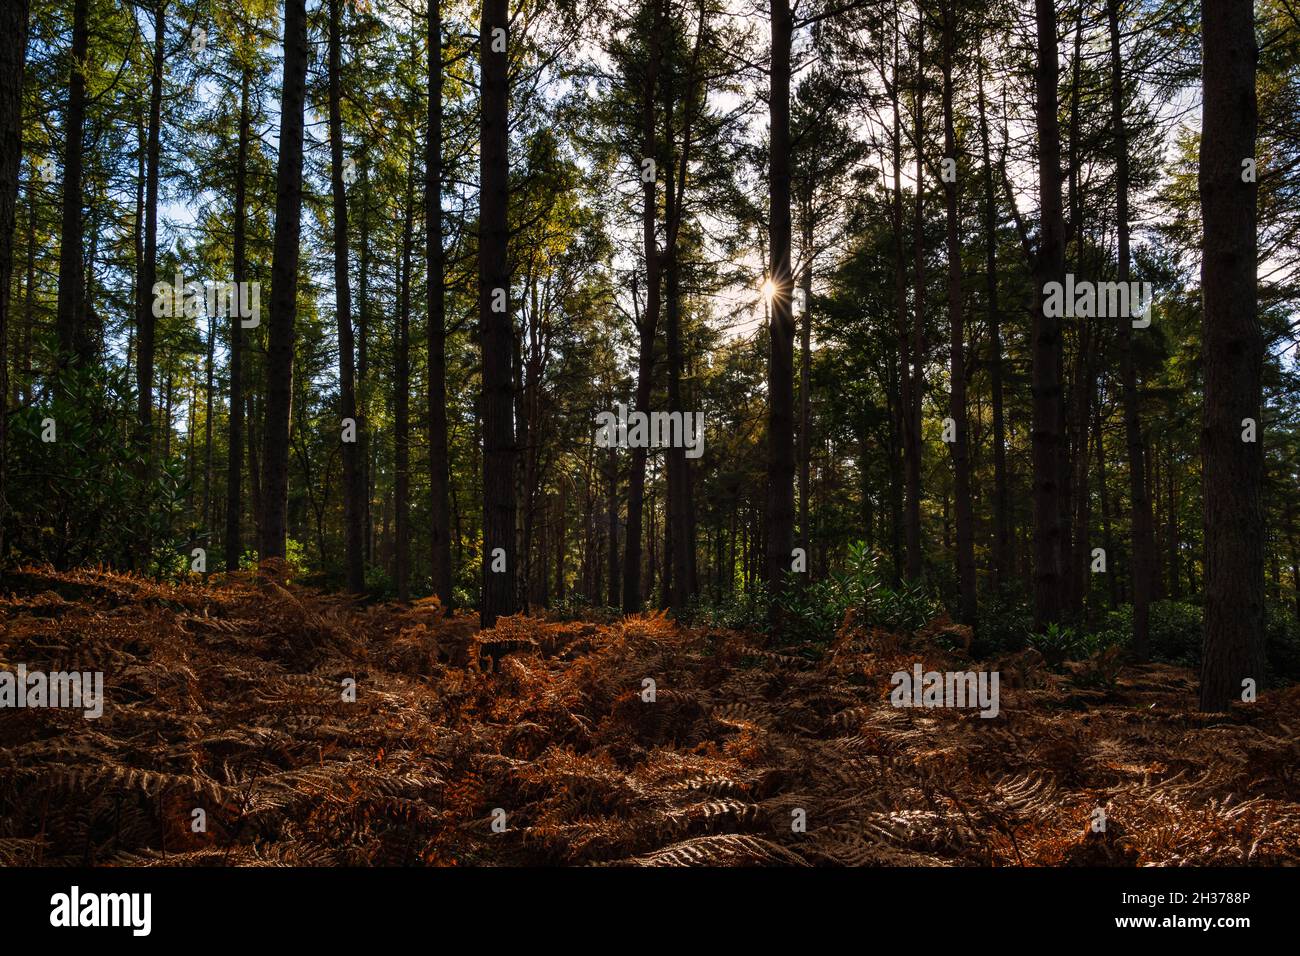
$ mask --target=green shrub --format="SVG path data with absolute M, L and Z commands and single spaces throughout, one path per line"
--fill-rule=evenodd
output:
M 155 459 L 146 472 L 134 431 L 136 400 L 127 369 L 75 368 L 60 372 L 50 381 L 48 395 L 38 404 L 8 410 L 8 465 L 7 502 L 0 502 L 0 518 L 5 524 L 7 551 L 2 561 L 48 561 L 60 569 L 103 562 L 168 575 L 180 569 L 169 548 L 184 546 L 192 534 L 181 526 L 189 491 L 184 458 Z
M 552 619 L 568 621 L 574 620 L 591 621 L 606 623 L 616 620 L 620 613 L 620 609 L 590 602 L 584 595 L 576 591 L 570 591 L 561 599 L 552 601 L 548 609 L 548 614 Z
M 1168 600 L 1152 602 L 1150 613 L 1150 652 L 1153 660 L 1197 668 L 1200 663 L 1203 638 L 1203 611 L 1198 605 Z M 1289 608 L 1271 605 L 1266 610 L 1265 641 L 1269 680 L 1274 681 L 1300 681 L 1300 623 Z M 1131 646 L 1133 611 L 1131 605 L 1125 605 L 1109 613 L 1100 635 L 1105 642 Z
M 290 580 L 299 579 L 310 572 L 305 545 L 293 538 L 287 538 L 285 560 L 288 567 Z M 259 553 L 253 549 L 246 549 L 240 557 L 239 566 L 240 570 L 256 570 L 259 565 Z M 369 580 L 369 572 L 366 579 Z
M 1123 643 L 1113 632 L 1099 631 L 1090 633 L 1074 627 L 1053 623 L 1043 633 L 1027 632 L 1027 643 L 1042 654 L 1049 666 L 1057 667 L 1066 661 L 1084 661 L 1112 647 Z
M 894 588 L 887 586 L 880 572 L 876 556 L 861 541 L 851 545 L 844 569 L 819 580 L 792 584 L 781 597 L 781 609 L 785 624 L 779 637 L 781 644 L 826 644 L 831 640 L 850 608 L 857 608 L 859 623 L 902 633 L 909 633 L 922 626 L 938 614 L 940 605 L 932 590 L 924 584 L 907 584 Z
M 986 659 L 1023 650 L 1027 646 L 1028 636 L 1032 629 L 1032 615 L 1026 602 L 1021 598 L 1011 595 L 988 595 L 980 605 L 970 654 L 977 659 Z
M 758 581 L 753 586 L 723 595 L 721 602 L 702 595 L 695 596 L 688 608 L 687 617 L 692 624 L 699 626 L 765 632 L 769 627 L 768 617 L 769 599 L 766 585 Z
M 1150 655 L 1153 660 L 1195 667 L 1199 663 L 1202 634 L 1202 614 L 1199 606 L 1168 600 L 1151 603 L 1149 622 Z M 1108 644 L 1120 644 L 1126 647 L 1131 647 L 1133 626 L 1133 609 L 1131 605 L 1124 605 L 1108 613 L 1104 624 L 1099 633 Z
M 1300 622 L 1289 607 L 1270 605 L 1266 611 L 1265 633 L 1268 674 L 1270 682 L 1291 682 L 1300 681 Z

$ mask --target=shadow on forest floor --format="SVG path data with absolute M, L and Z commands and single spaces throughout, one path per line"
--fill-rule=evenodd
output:
M 436 602 L 363 608 L 262 575 L 175 586 L 108 572 L 29 568 L 4 575 L 0 600 L 0 669 L 103 671 L 106 702 L 99 720 L 65 709 L 9 710 L 0 721 L 0 864 L 237 865 L 295 864 L 1004 865 L 1280 864 L 1300 862 L 1300 686 L 1273 692 L 1224 716 L 1196 714 L 1193 673 L 1173 666 L 1072 665 L 1054 674 L 1033 651 L 976 666 L 935 639 L 943 621 L 908 638 L 846 624 L 818 663 L 770 652 L 744 632 L 682 628 L 654 616 L 609 625 L 515 617 L 480 635 L 471 616 L 446 617 Z M 894 708 L 889 701 L 890 675 L 918 663 L 926 670 L 994 669 L 1001 674 L 1000 713 L 990 720 L 971 710 Z M 206 812 L 206 832 L 192 833 L 195 808 Z M 1106 812 L 1106 832 L 1092 832 L 1096 809 Z M 343 700 L 347 678 L 355 679 L 356 702 Z M 643 701 L 644 679 L 654 680 L 655 701 Z

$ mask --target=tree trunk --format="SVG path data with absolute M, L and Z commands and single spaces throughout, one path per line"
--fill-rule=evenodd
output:
M 1097 484 L 1101 511 L 1103 547 L 1109 561 L 1113 561 L 1115 551 L 1113 543 L 1110 500 L 1107 483 L 1108 475 L 1101 408 L 1102 403 L 1098 400 L 1094 414 L 1094 443 L 1097 459 Z M 1107 576 L 1107 585 L 1110 610 L 1116 609 L 1119 602 L 1118 589 L 1118 575 L 1114 574 L 1113 566 L 1108 566 Z
M 238 570 L 242 550 L 241 531 L 242 498 L 241 489 L 243 462 L 244 408 L 243 330 L 241 317 L 232 317 L 230 324 L 230 390 L 225 537 L 226 571 L 231 572 Z M 240 88 L 240 112 L 233 221 L 232 277 L 238 289 L 247 280 L 246 247 L 247 215 L 247 172 L 251 122 L 249 97 L 251 81 L 251 70 L 246 64 L 242 70 Z
M 924 253 L 924 120 L 925 64 L 924 45 L 925 29 L 924 16 L 918 16 L 917 69 L 914 97 L 914 146 L 916 153 L 913 238 L 914 296 L 911 341 L 908 349 L 912 363 L 910 371 L 904 367 L 905 376 L 910 374 L 907 406 L 904 411 L 904 452 L 906 503 L 907 578 L 914 581 L 921 577 L 923 569 L 923 555 L 921 539 L 921 514 L 922 404 L 924 381 L 924 323 L 926 292 Z
M 138 443 L 144 456 L 140 475 L 146 479 L 151 469 L 148 453 L 151 447 L 155 328 L 156 320 L 153 310 L 157 260 L 157 231 L 160 151 L 160 120 L 166 25 L 164 1 L 155 6 L 154 27 L 155 36 L 152 67 L 145 170 L 144 231 L 142 255 L 137 265 L 136 288 L 137 359 L 136 367 Z
M 62 224 L 60 242 L 56 321 L 60 368 L 67 368 L 71 362 L 87 364 L 93 355 L 85 313 L 83 247 L 83 140 L 85 120 L 85 77 L 83 65 L 88 61 L 88 0 L 73 0 L 73 33 L 68 102 L 64 128 L 65 144 L 63 176 Z
M 676 235 L 681 213 L 681 198 L 676 189 L 676 162 L 687 162 L 685 155 L 676 158 L 671 133 L 672 114 L 671 85 L 663 85 L 665 126 L 668 130 L 666 149 L 668 159 L 665 189 L 665 217 L 669 226 L 664 252 L 665 297 L 665 323 L 668 369 L 668 412 L 686 415 L 681 394 L 682 373 L 680 267 L 677 252 Z M 690 553 L 694 548 L 694 539 L 690 532 L 690 512 L 688 466 L 684 447 L 674 442 L 666 451 L 668 490 L 666 524 L 667 533 L 665 555 L 671 567 L 670 586 L 664 596 L 664 602 L 679 620 L 684 616 L 691 591 Z
M 1139 395 L 1133 350 L 1131 320 L 1123 316 L 1119 324 L 1124 422 L 1129 469 L 1134 633 L 1133 652 L 1141 662 L 1149 657 L 1149 618 L 1154 560 L 1154 546 L 1151 509 L 1144 458 Z M 1108 0 L 1107 9 L 1110 40 L 1111 104 L 1116 171 L 1118 249 L 1117 281 L 1123 285 L 1129 281 L 1130 239 L 1128 196 L 1129 172 L 1127 151 L 1128 140 L 1124 116 L 1123 70 L 1120 43 L 1119 0 Z
M 1032 450 L 1034 522 L 1034 627 L 1039 630 L 1060 619 L 1062 596 L 1062 546 L 1060 468 L 1058 453 L 1061 440 L 1062 406 L 1059 318 L 1046 315 L 1047 284 L 1064 281 L 1064 229 L 1061 194 L 1060 139 L 1057 111 L 1057 77 L 1058 65 L 1056 19 L 1052 0 L 1035 0 L 1037 26 L 1036 117 L 1039 151 L 1039 184 L 1041 225 L 1035 270 L 1039 301 L 1033 317 L 1032 344 Z
M 1286 505 L 1286 525 L 1292 576 L 1292 596 L 1295 618 L 1300 621 L 1300 549 L 1297 545 L 1297 539 L 1295 517 L 1295 510 L 1289 498 Z
M 978 60 L 978 104 L 981 135 L 984 183 L 986 198 L 985 218 L 986 246 L 986 290 L 989 330 L 989 373 L 993 435 L 994 481 L 994 536 L 993 559 L 996 583 L 999 588 L 1005 586 L 1013 575 L 1014 567 L 1006 459 L 1006 435 L 1004 413 L 1002 348 L 997 263 L 997 203 L 994 182 L 984 88 L 983 57 Z
M 213 453 L 212 436 L 213 428 L 215 335 L 217 316 L 209 314 L 205 374 L 205 450 L 202 518 L 202 527 L 206 529 L 215 525 L 212 503 L 213 467 Z M 236 316 L 232 321 L 239 322 Z
M 299 273 L 305 86 L 308 58 L 307 27 L 305 0 L 285 0 L 283 87 L 282 91 L 268 338 L 266 357 L 267 388 L 264 409 L 261 498 L 263 511 L 260 558 L 285 558 L 288 517 L 288 465 L 293 379 L 296 306 Z
M 10 287 L 13 268 L 13 248 L 20 164 L 22 153 L 22 91 L 28 28 L 29 0 L 15 0 L 0 8 L 0 557 L 6 554 L 4 528 L 7 515 L 6 480 L 7 425 L 9 344 Z M 28 216 L 34 216 L 35 204 L 31 201 Z
M 770 149 L 769 278 L 775 288 L 771 298 L 770 339 L 768 378 L 768 452 L 766 573 L 775 618 L 777 601 L 784 588 L 793 545 L 795 463 L 793 426 L 794 414 L 793 347 L 795 333 L 792 306 L 791 231 L 790 98 L 792 18 L 788 0 L 771 0 Z
M 811 396 L 810 392 L 811 356 L 811 305 L 813 270 L 813 246 L 812 201 L 805 203 L 803 234 L 804 260 L 801 276 L 803 295 L 803 312 L 800 330 L 800 371 L 799 402 L 800 416 L 798 437 L 799 478 L 799 494 L 798 543 L 806 556 L 808 552 L 810 536 L 809 519 L 809 502 L 811 467 Z
M 362 516 L 363 564 L 372 562 L 374 553 L 373 489 L 373 474 L 372 459 L 374 443 L 368 438 L 369 328 L 370 306 L 369 283 L 371 257 L 370 226 L 371 193 L 368 170 L 362 170 L 359 180 L 361 204 L 357 339 L 357 427 L 359 451 L 362 473 Z
M 1256 235 L 1256 183 L 1243 181 L 1243 161 L 1255 156 L 1257 114 L 1255 88 L 1256 50 L 1253 5 L 1247 0 L 1203 4 L 1203 106 L 1198 185 L 1204 226 L 1202 266 L 1204 403 L 1202 442 L 1204 498 L 1204 641 L 1200 694 L 1201 710 L 1218 711 L 1241 698 L 1243 681 L 1249 678 L 1262 685 L 1264 662 L 1264 535 L 1261 388 L 1263 345 L 1257 314 Z M 1243 441 L 1246 418 L 1255 423 L 1255 441 Z
M 611 607 L 617 607 L 622 599 L 618 543 L 618 509 L 617 454 L 616 449 L 610 448 L 607 452 L 607 520 L 609 541 L 608 564 L 608 602 Z M 563 516 L 561 507 L 561 536 L 563 528 Z
M 1168 578 L 1169 584 L 1168 595 L 1171 600 L 1177 601 L 1181 599 L 1181 572 L 1179 556 L 1180 549 L 1179 532 L 1179 487 L 1176 482 L 1175 461 L 1171 447 L 1169 454 L 1167 477 L 1168 484 L 1167 531 L 1166 543 L 1169 574 Z
M 967 409 L 960 225 L 957 182 L 955 175 L 952 182 L 944 181 L 948 280 L 947 285 L 950 332 L 950 413 L 956 428 L 955 440 L 949 444 L 954 468 L 954 506 L 956 523 L 957 563 L 959 591 L 959 616 L 964 623 L 974 624 L 977 612 L 976 573 L 974 546 L 974 521 L 971 494 Z M 956 43 L 954 11 L 950 3 L 944 7 L 944 31 L 942 61 L 943 75 L 944 155 L 956 163 L 956 144 L 953 105 L 952 59 Z
M 446 609 L 453 607 L 451 544 L 451 524 L 449 498 L 450 470 L 446 397 L 446 338 L 444 296 L 444 266 L 442 211 L 442 100 L 443 80 L 440 0 L 428 0 L 428 131 L 425 162 L 426 263 L 426 284 L 428 307 L 427 331 L 429 450 L 431 508 L 430 524 L 432 588 Z
M 651 393 L 654 356 L 654 341 L 658 319 L 660 296 L 660 266 L 656 240 L 656 176 L 647 181 L 643 174 L 642 233 L 643 251 L 646 267 L 646 305 L 638 325 L 639 345 L 635 403 L 637 412 L 648 413 Z M 623 610 L 625 614 L 637 613 L 642 607 L 642 536 L 647 454 L 644 448 L 631 449 L 623 579 Z M 642 160 L 656 160 L 656 90 L 658 78 L 662 21 L 665 15 L 662 3 L 656 1 L 648 41 L 648 53 L 641 106 Z
M 895 585 L 901 582 L 904 556 L 904 540 L 911 537 L 904 525 L 910 525 L 911 513 L 905 507 L 905 476 L 910 455 L 911 416 L 911 381 L 906 282 L 905 246 L 903 232 L 904 209 L 901 184 L 902 148 L 899 54 L 899 32 L 896 24 L 893 39 L 893 59 L 892 82 L 888 85 L 891 99 L 892 131 L 891 143 L 893 175 L 892 225 L 894 253 L 895 318 L 899 357 L 897 374 L 891 390 L 890 500 L 891 528 L 891 550 Z
M 394 488 L 395 580 L 397 599 L 401 602 L 409 602 L 411 569 L 410 546 L 410 324 L 413 244 L 415 145 L 413 141 L 408 166 L 399 272 L 398 307 L 394 362 Z
M 357 421 L 349 255 L 347 200 L 344 181 L 343 130 L 341 115 L 341 27 L 340 0 L 329 0 L 328 82 L 329 88 L 329 129 L 333 215 L 333 241 L 336 317 L 339 351 L 340 395 L 340 418 L 351 422 L 359 430 Z M 347 589 L 354 594 L 365 590 L 363 559 L 362 515 L 363 481 L 360 459 L 361 449 L 360 434 L 354 434 L 351 441 L 342 442 L 345 553 Z
M 506 49 L 508 22 L 507 0 L 483 0 L 480 35 L 482 106 L 481 110 L 480 167 L 479 310 L 482 359 L 484 541 L 482 559 L 483 589 L 480 616 L 482 628 L 492 628 L 498 616 L 515 612 L 515 462 L 516 456 L 513 415 L 513 385 L 511 371 L 513 323 L 509 309 L 510 281 L 508 257 L 508 59 Z M 494 556 L 499 569 L 504 561 L 504 570 L 493 571 Z

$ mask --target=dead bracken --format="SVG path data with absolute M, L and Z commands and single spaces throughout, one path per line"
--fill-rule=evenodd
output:
M 930 639 L 951 626 L 940 622 L 913 635 L 888 635 L 846 622 L 828 651 L 815 661 L 736 631 L 684 628 L 655 615 L 602 624 L 510 616 L 481 634 L 473 617 L 445 614 L 437 602 L 361 607 L 278 580 L 273 569 L 172 586 L 125 574 L 28 567 L 5 575 L 0 591 L 0 666 L 105 672 L 103 718 L 54 709 L 7 710 L 0 717 L 0 865 L 187 865 L 556 864 L 691 865 L 1275 865 L 1300 863 L 1300 686 L 1267 693 L 1223 716 L 1198 714 L 1193 673 L 1166 664 L 1126 667 L 1101 687 L 1078 670 L 1053 674 L 1033 652 L 987 664 L 1003 673 L 1000 714 L 991 720 L 969 710 L 892 708 L 889 676 L 920 661 L 928 671 L 967 670 L 980 665 Z M 343 700 L 346 678 L 356 680 L 355 704 Z M 195 809 L 204 809 L 205 832 L 194 832 Z

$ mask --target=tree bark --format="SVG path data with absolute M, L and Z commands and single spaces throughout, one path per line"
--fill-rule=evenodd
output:
M 916 153 L 913 222 L 913 250 L 914 296 L 911 339 L 908 349 L 911 359 L 911 370 L 904 369 L 905 375 L 910 375 L 907 406 L 904 411 L 904 450 L 906 509 L 907 578 L 912 581 L 919 580 L 923 571 L 923 553 L 921 539 L 921 515 L 922 405 L 924 378 L 926 284 L 924 254 L 924 127 L 925 57 L 924 52 L 925 22 L 922 14 L 918 19 L 917 70 L 914 94 L 913 139 Z
M 450 509 L 449 498 L 450 469 L 446 396 L 446 344 L 442 207 L 442 102 L 443 80 L 440 0 L 428 0 L 428 131 L 425 162 L 426 274 L 428 310 L 427 332 L 429 449 L 431 511 L 430 527 L 432 587 L 446 609 L 453 606 Z
M 508 58 L 505 41 L 509 21 L 507 0 L 483 0 L 480 30 L 481 86 L 480 168 L 479 309 L 482 361 L 484 540 L 482 559 L 483 590 L 480 613 L 481 627 L 492 628 L 498 616 L 514 613 L 515 604 L 515 465 L 516 455 L 513 415 L 513 385 L 511 371 L 513 323 L 509 309 L 510 281 L 508 257 Z M 493 571 L 494 555 L 504 557 L 504 570 Z M 493 309 L 504 300 L 504 311 Z
M 905 526 L 910 524 L 911 513 L 905 506 L 905 476 L 910 455 L 912 384 L 908 328 L 905 249 L 903 230 L 904 207 L 901 182 L 902 146 L 899 50 L 899 30 L 896 23 L 893 38 L 892 81 L 889 85 L 892 121 L 891 143 L 893 184 L 891 208 L 894 256 L 895 319 L 899 358 L 897 375 L 890 390 L 891 408 L 890 484 L 891 548 L 895 586 L 901 581 L 904 563 L 904 542 L 909 536 Z
M 165 51 L 166 2 L 158 2 L 155 7 L 153 52 L 145 169 L 144 230 L 142 255 L 137 265 L 136 290 L 137 355 L 136 370 L 137 400 L 137 440 L 142 454 L 141 477 L 146 479 L 151 470 L 150 453 L 151 447 L 154 362 L 156 319 L 153 312 L 153 288 L 156 280 L 158 203 L 160 150 L 160 119 L 163 71 Z
M 87 364 L 94 355 L 88 332 L 84 298 L 83 229 L 83 142 L 85 119 L 85 66 L 88 53 L 88 0 L 73 0 L 73 32 L 68 101 L 64 129 L 63 191 L 56 318 L 60 368 L 66 368 L 72 363 Z
M 1064 281 L 1064 229 L 1061 192 L 1060 139 L 1057 105 L 1058 56 L 1055 12 L 1052 0 L 1035 0 L 1037 28 L 1036 97 L 1035 115 L 1039 149 L 1040 236 L 1034 271 L 1039 299 L 1033 318 L 1032 343 L 1032 452 L 1034 524 L 1034 627 L 1039 630 L 1060 619 L 1062 596 L 1062 542 L 1059 446 L 1061 441 L 1062 405 L 1059 319 L 1046 315 L 1046 285 Z
M 810 534 L 809 521 L 809 504 L 811 469 L 811 395 L 810 390 L 811 368 L 811 305 L 813 274 L 813 252 L 814 232 L 812 220 L 812 203 L 810 198 L 805 205 L 803 232 L 804 262 L 801 272 L 801 285 L 803 292 L 803 312 L 800 328 L 800 363 L 798 448 L 799 470 L 798 482 L 799 492 L 798 543 L 806 555 L 809 549 Z M 866 531 L 870 538 L 870 527 Z
M 1203 62 L 1203 104 L 1198 186 L 1204 227 L 1202 265 L 1204 404 L 1202 436 L 1204 532 L 1204 640 L 1199 704 L 1204 711 L 1220 711 L 1241 697 L 1243 680 L 1263 681 L 1264 573 L 1263 447 L 1261 422 L 1263 343 L 1257 315 L 1256 183 L 1243 181 L 1243 161 L 1255 156 L 1257 111 L 1255 90 L 1256 50 L 1253 5 L 1249 0 L 1227 0 L 1202 6 Z M 1246 418 L 1255 422 L 1255 442 L 1242 440 Z
M 288 516 L 288 465 L 293 379 L 296 307 L 299 274 L 305 86 L 308 61 L 307 26 L 305 0 L 285 0 L 284 59 L 270 301 L 270 310 L 266 364 L 267 386 L 264 410 L 261 495 L 263 512 L 260 559 L 285 557 Z
M 362 491 L 363 563 L 371 563 L 374 554 L 373 487 L 373 470 L 372 465 L 373 443 L 368 437 L 369 329 L 370 306 L 369 283 L 371 256 L 370 228 L 371 196 L 368 170 L 362 170 L 359 180 L 361 208 L 359 263 L 357 341 L 357 430 L 362 473 Z
M 680 194 L 677 190 L 678 163 L 687 163 L 686 155 L 677 156 L 672 135 L 672 86 L 663 83 L 667 165 L 665 189 L 665 213 L 667 233 L 663 255 L 665 284 L 665 325 L 668 366 L 668 404 L 670 413 L 687 414 L 682 402 L 681 385 L 682 372 L 680 267 L 676 239 L 682 215 Z M 668 490 L 666 524 L 667 533 L 665 555 L 671 569 L 668 580 L 671 584 L 664 596 L 665 603 L 679 619 L 684 616 L 691 591 L 690 554 L 694 548 L 694 538 L 691 532 L 688 465 L 684 446 L 673 444 L 666 451 Z
M 344 179 L 343 130 L 341 115 L 341 27 L 340 0 L 329 0 L 328 81 L 334 269 L 336 317 L 338 335 L 340 386 L 340 418 L 351 421 L 358 432 L 361 424 L 357 421 L 355 381 L 355 360 L 351 297 L 347 199 Z M 351 593 L 364 592 L 363 539 L 362 518 L 364 490 L 360 458 L 362 445 L 359 433 L 342 444 L 346 586 Z
M 244 412 L 243 328 L 241 317 L 232 317 L 230 324 L 230 391 L 225 532 L 226 572 L 237 571 L 242 550 L 241 531 L 242 500 L 241 491 L 243 462 Z M 233 217 L 232 277 L 238 289 L 247 279 L 246 250 L 247 215 L 247 171 L 251 129 L 250 104 L 251 69 L 246 64 L 242 69 L 240 87 L 240 111 L 236 176 Z
M 984 86 L 983 57 L 978 60 L 978 105 L 981 134 L 984 185 L 986 197 L 985 214 L 986 249 L 985 254 L 987 307 L 989 327 L 989 368 L 990 396 L 993 432 L 994 486 L 994 536 L 993 559 L 996 583 L 999 588 L 1005 586 L 1013 575 L 1014 567 L 1006 459 L 1006 438 L 1003 385 L 1003 351 L 1000 322 L 998 263 L 997 258 L 997 195 L 994 184 Z
M 618 543 L 618 529 L 619 529 L 617 452 L 613 447 L 607 450 L 606 463 L 607 499 L 607 531 L 609 540 L 608 563 L 608 582 L 607 599 L 610 607 L 618 607 L 622 597 L 620 577 L 620 563 Z M 563 515 L 561 506 L 561 535 L 563 528 Z
M 0 557 L 6 554 L 4 530 L 8 509 L 6 480 L 7 424 L 9 343 L 10 287 L 13 270 L 13 247 L 20 166 L 22 154 L 22 96 L 28 28 L 29 0 L 15 0 L 0 8 Z M 29 217 L 35 214 L 34 200 L 28 213 Z
M 769 275 L 774 289 L 771 299 L 770 336 L 768 379 L 768 459 L 766 576 L 772 600 L 773 622 L 777 622 L 777 599 L 783 592 L 793 547 L 795 461 L 793 425 L 794 417 L 793 346 L 795 333 L 792 306 L 791 232 L 790 101 L 792 18 L 788 0 L 771 0 L 770 149 Z
M 654 344 L 660 305 L 660 263 L 656 240 L 656 175 L 647 182 L 643 175 L 642 231 L 643 253 L 646 266 L 646 304 L 638 325 L 639 346 L 635 403 L 637 412 L 648 413 L 651 393 L 654 356 Z M 625 614 L 638 613 L 642 605 L 642 538 L 647 454 L 645 448 L 633 448 L 631 452 L 628 486 L 628 499 L 623 578 L 623 610 Z M 642 160 L 656 160 L 656 99 L 660 54 L 661 30 L 665 12 L 663 3 L 656 0 L 647 44 L 648 53 L 641 104 Z
M 1119 326 L 1123 412 L 1129 472 L 1132 600 L 1134 624 L 1132 650 L 1139 662 L 1149 658 L 1149 621 L 1154 561 L 1154 544 L 1151 507 L 1146 472 L 1140 410 L 1140 398 L 1133 349 L 1132 327 L 1129 317 L 1122 317 Z M 1129 281 L 1130 257 L 1128 136 L 1124 115 L 1123 69 L 1120 37 L 1119 0 L 1107 0 L 1107 10 L 1110 45 L 1110 92 L 1116 170 L 1117 262 L 1117 282 L 1125 284 Z
M 411 276 L 413 265 L 413 231 L 414 203 L 415 146 L 413 141 L 408 166 L 399 270 L 398 304 L 394 356 L 394 484 L 395 582 L 397 598 L 400 602 L 409 602 L 411 569 L 410 546 L 410 342 Z
M 954 467 L 954 497 L 959 595 L 959 616 L 964 623 L 974 624 L 977 614 L 976 571 L 974 547 L 974 520 L 972 504 L 967 409 L 960 222 L 958 187 L 955 174 L 952 182 L 944 180 L 947 259 L 947 287 L 950 333 L 950 414 L 955 424 L 955 440 L 949 445 Z M 942 66 L 943 80 L 944 155 L 955 163 L 957 150 L 953 106 L 953 55 L 956 44 L 955 12 L 951 3 L 944 5 Z

